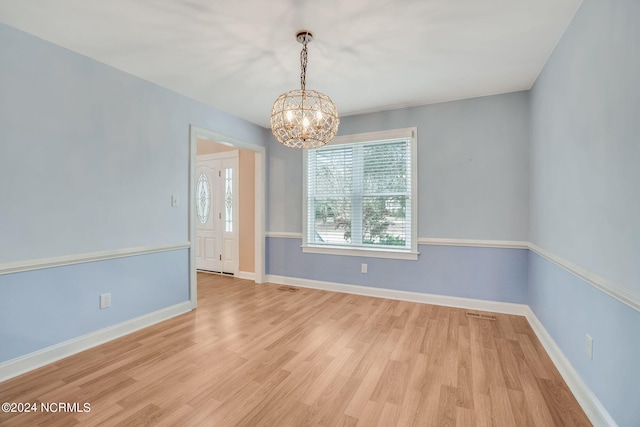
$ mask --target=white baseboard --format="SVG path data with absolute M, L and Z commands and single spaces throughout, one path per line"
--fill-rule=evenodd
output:
M 235 277 L 248 280 L 255 281 L 255 273 L 253 272 L 247 272 L 239 271 L 237 275 L 235 275 Z
M 528 305 L 503 302 L 456 297 L 440 295 L 373 287 L 312 280 L 272 275 L 267 275 L 266 280 L 271 283 L 325 290 L 360 295 L 392 299 L 406 301 L 461 308 L 524 316 L 528 308 Z
M 121 323 L 48 347 L 26 355 L 0 363 L 0 382 L 4 381 L 30 371 L 72 355 L 115 339 L 152 325 L 187 312 L 193 309 L 191 302 L 187 301 Z
M 526 314 L 526 318 L 551 359 L 587 416 L 594 426 L 606 426 L 617 427 L 618 425 L 596 396 L 584 382 L 578 373 L 573 367 L 560 348 L 556 343 L 532 310 L 527 306 Z

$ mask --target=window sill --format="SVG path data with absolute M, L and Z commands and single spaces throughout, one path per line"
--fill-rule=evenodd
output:
M 419 252 L 409 251 L 398 251 L 370 248 L 355 248 L 319 246 L 308 246 L 303 245 L 302 248 L 303 253 L 311 253 L 332 255 L 365 257 L 410 260 L 417 260 L 418 258 Z

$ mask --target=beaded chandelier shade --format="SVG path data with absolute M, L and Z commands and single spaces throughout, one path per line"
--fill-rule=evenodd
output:
M 270 121 L 272 131 L 277 140 L 288 147 L 297 148 L 315 148 L 325 145 L 335 137 L 339 124 L 339 117 L 336 107 L 328 96 L 314 90 L 306 90 L 307 44 L 313 37 L 309 31 L 302 31 L 296 34 L 297 41 L 303 44 L 301 55 L 301 89 L 289 91 L 280 95 L 273 104 Z

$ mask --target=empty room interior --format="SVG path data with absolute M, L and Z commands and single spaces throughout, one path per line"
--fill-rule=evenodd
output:
M 64 0 L 0 1 L 0 425 L 425 426 L 640 426 L 640 144 L 640 3 L 636 0 L 408 0 L 226 2 L 197 0 L 109 2 Z

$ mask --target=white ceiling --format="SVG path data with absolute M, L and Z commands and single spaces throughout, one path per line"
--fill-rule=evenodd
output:
M 0 21 L 149 81 L 267 127 L 272 103 L 280 93 L 299 87 L 299 58 L 301 46 L 294 38 L 297 30 L 310 29 L 316 38 L 309 46 L 307 88 L 322 91 L 333 98 L 341 116 L 530 89 L 582 0 L 228 0 L 0 0 Z

